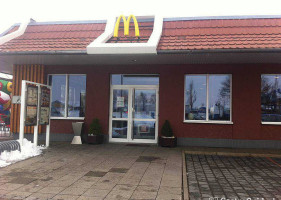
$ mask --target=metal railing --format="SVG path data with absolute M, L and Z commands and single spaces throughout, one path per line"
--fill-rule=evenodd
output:
M 21 151 L 21 147 L 19 142 L 15 140 L 12 140 L 8 141 L 4 141 L 0 142 L 0 154 L 5 151 L 9 151 L 8 152 L 17 150 Z

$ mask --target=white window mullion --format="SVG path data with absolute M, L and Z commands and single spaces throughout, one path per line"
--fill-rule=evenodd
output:
M 69 93 L 68 95 L 69 90 L 68 92 L 69 88 L 69 75 L 66 75 L 66 82 L 65 97 L 65 118 L 69 117 L 68 116 L 68 97 Z
M 206 78 L 206 99 L 207 97 L 206 102 L 206 121 L 209 121 L 209 112 L 208 107 L 209 109 L 209 76 L 207 73 Z

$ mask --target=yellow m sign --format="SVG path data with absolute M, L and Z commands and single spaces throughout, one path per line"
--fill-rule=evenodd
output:
M 119 26 L 120 24 L 121 18 L 123 19 L 124 29 L 124 35 L 127 36 L 129 35 L 129 31 L 130 23 L 131 19 L 133 18 L 135 29 L 135 36 L 138 37 L 139 37 L 139 28 L 137 20 L 135 16 L 134 15 L 130 15 L 127 19 L 126 21 L 126 17 L 124 15 L 120 15 L 117 20 L 115 26 L 114 33 L 114 37 L 118 37 Z

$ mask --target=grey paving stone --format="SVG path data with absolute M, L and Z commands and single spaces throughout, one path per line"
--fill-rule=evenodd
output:
M 281 188 L 281 173 L 278 173 L 279 170 L 275 171 L 276 167 L 269 162 L 268 159 L 255 157 L 236 157 L 212 155 L 186 155 L 188 177 L 188 182 L 190 194 L 190 199 L 203 199 L 210 195 L 210 197 L 223 197 L 234 198 L 262 198 L 266 197 L 273 198 L 276 192 L 276 195 L 280 194 L 279 188 Z

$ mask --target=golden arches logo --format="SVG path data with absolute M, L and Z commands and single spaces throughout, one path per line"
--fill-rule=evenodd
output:
M 129 31 L 130 23 L 131 19 L 133 19 L 135 28 L 135 36 L 138 37 L 139 37 L 139 28 L 137 20 L 135 16 L 134 15 L 130 15 L 126 20 L 126 17 L 124 15 L 120 15 L 117 20 L 115 26 L 114 33 L 114 37 L 118 37 L 119 26 L 120 24 L 121 19 L 123 20 L 124 28 L 124 36 L 128 36 L 129 35 Z

